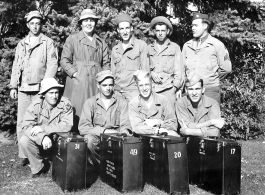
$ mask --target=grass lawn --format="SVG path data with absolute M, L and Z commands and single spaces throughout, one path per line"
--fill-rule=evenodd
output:
M 16 194 L 23 195 L 31 195 L 41 194 L 50 195 L 57 194 L 55 195 L 64 194 L 58 186 L 51 180 L 51 172 L 46 176 L 32 179 L 30 173 L 30 167 L 17 168 L 16 165 L 18 163 L 17 150 L 17 146 L 13 144 L 11 145 L 0 145 L 0 195 L 12 195 Z M 264 153 L 265 149 L 265 141 L 242 141 L 242 154 L 241 189 L 242 195 L 265 195 L 265 157 Z M 120 194 L 120 193 L 98 179 L 89 189 L 73 193 L 65 193 L 68 194 L 82 195 L 85 194 Z M 146 184 L 142 193 L 125 193 L 126 195 L 139 194 L 145 195 L 152 194 L 164 195 L 165 193 L 150 185 Z M 190 195 L 209 195 L 211 194 L 195 186 L 190 185 Z

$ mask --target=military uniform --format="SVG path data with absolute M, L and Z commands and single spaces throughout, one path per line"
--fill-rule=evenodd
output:
M 133 131 L 138 134 L 154 134 L 156 129 L 145 124 L 145 119 L 161 119 L 164 123 L 159 127 L 167 130 L 176 131 L 177 129 L 177 120 L 172 106 L 168 99 L 164 96 L 159 94 L 153 93 L 152 93 L 154 100 L 151 105 L 149 109 L 140 95 L 132 99 L 129 104 L 129 117 L 131 122 L 132 128 Z
M 36 99 L 33 103 L 31 103 L 26 112 L 23 121 L 23 132 L 25 134 L 21 137 L 20 141 L 21 147 L 23 152 L 29 160 L 32 174 L 38 173 L 42 168 L 44 166 L 43 161 L 43 156 L 41 155 L 42 147 L 42 142 L 45 136 L 49 136 L 53 133 L 60 132 L 66 132 L 70 131 L 73 125 L 73 109 L 70 100 L 62 96 L 57 106 L 51 109 L 51 107 L 46 101 L 41 98 Z M 44 131 L 39 133 L 35 136 L 31 136 L 30 131 L 35 126 L 39 126 Z
M 118 95 L 113 94 L 111 99 L 109 105 L 108 109 L 106 109 L 102 100 L 99 94 L 88 99 L 84 104 L 81 115 L 79 124 L 79 128 L 80 134 L 85 136 L 88 140 L 88 148 L 92 154 L 91 159 L 93 163 L 99 163 L 99 148 L 100 140 L 99 136 L 107 129 L 115 130 L 119 133 L 124 133 L 129 134 L 131 127 L 128 115 L 128 108 L 127 101 L 122 97 Z
M 219 105 L 216 100 L 213 99 L 204 95 L 203 94 L 201 101 L 201 103 L 198 109 L 194 109 L 187 95 L 177 100 L 175 107 L 177 117 L 180 122 L 181 125 L 182 123 L 181 119 L 182 119 L 187 126 L 187 127 L 193 129 L 195 128 L 197 123 L 199 123 L 207 121 L 211 119 L 221 118 L 220 106 Z M 219 137 L 220 133 L 219 129 L 214 126 L 209 126 L 211 127 L 204 127 L 202 128 L 202 132 L 206 132 L 205 137 L 210 136 Z

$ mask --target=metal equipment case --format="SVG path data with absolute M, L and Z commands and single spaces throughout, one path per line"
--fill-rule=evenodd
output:
M 100 153 L 100 161 L 101 159 L 100 168 L 100 176 L 101 180 L 121 192 L 132 191 L 142 191 L 143 187 L 143 166 L 142 162 L 143 154 L 143 145 L 139 138 L 129 136 L 127 137 L 123 136 L 123 134 L 101 134 Z
M 240 194 L 241 172 L 241 145 L 235 141 L 219 139 L 213 139 L 194 137 L 188 137 L 187 140 L 189 173 L 190 183 L 195 184 L 204 189 L 212 192 L 216 194 L 233 195 Z
M 189 194 L 188 164 L 187 159 L 187 150 L 185 140 L 182 138 L 171 136 L 142 135 L 139 135 L 144 145 L 144 181 L 151 184 L 155 186 L 159 189 L 172 194 Z
M 86 188 L 86 178 L 87 156 L 87 145 L 86 140 L 82 136 L 65 133 L 58 133 L 59 137 L 57 141 L 53 158 L 52 173 L 52 179 L 60 186 L 63 191 L 74 191 Z

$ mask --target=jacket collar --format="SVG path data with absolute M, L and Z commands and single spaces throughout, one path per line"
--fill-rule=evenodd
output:
M 162 46 L 160 51 L 158 50 L 157 45 L 157 41 L 155 40 L 151 45 L 151 46 L 159 55 L 161 53 L 168 48 L 171 43 L 171 41 L 167 38 Z
M 33 45 L 30 45 L 29 39 L 30 37 L 30 33 L 25 37 L 24 42 L 21 43 L 24 45 L 29 45 L 30 47 L 30 49 L 32 49 L 39 45 L 43 43 L 44 40 L 45 42 L 44 35 L 43 33 L 40 33 Z
M 97 49 L 97 44 L 101 44 L 99 45 L 102 46 L 102 43 L 100 37 L 98 36 L 94 33 L 92 42 L 88 37 L 87 37 L 83 31 L 82 29 L 81 32 L 80 30 L 77 34 L 78 40 L 79 41 L 83 44 L 87 45 L 96 49 Z
M 209 34 L 206 36 L 206 40 L 202 42 L 202 43 L 197 49 L 197 45 L 196 47 L 198 40 L 199 39 L 194 38 L 190 40 L 186 43 L 188 47 L 189 47 L 194 50 L 207 47 L 210 45 L 214 45 L 214 41 L 213 37 Z
M 142 98 L 141 95 L 138 95 L 138 108 L 139 112 L 145 115 L 147 119 L 148 118 L 152 118 L 151 117 L 156 115 L 159 111 L 159 107 L 161 107 L 161 103 L 159 103 L 158 96 L 153 92 L 152 91 L 153 100 L 152 104 L 150 108 L 150 110 L 146 105 L 146 104 Z
M 117 53 L 122 54 L 124 54 L 127 50 L 135 48 L 134 47 L 136 38 L 135 38 L 133 34 L 132 36 L 129 43 L 127 49 L 126 47 L 125 51 L 122 45 L 122 42 L 119 43 L 115 49 Z
M 105 109 L 105 107 L 100 95 L 100 91 L 97 95 L 96 93 L 96 101 L 98 105 Z M 117 102 L 117 97 L 115 96 L 117 96 L 114 92 L 113 94 L 110 101 L 109 106 L 107 110 L 114 104 Z

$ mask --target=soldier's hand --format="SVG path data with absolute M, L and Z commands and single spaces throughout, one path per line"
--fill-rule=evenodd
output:
M 38 133 L 43 132 L 45 131 L 39 126 L 34 126 L 30 131 L 30 135 L 32 136 L 36 136 Z
M 158 73 L 152 72 L 151 73 L 152 78 L 155 83 L 160 84 L 162 83 L 162 81 Z
M 43 149 L 46 150 L 50 148 L 51 148 L 52 144 L 51 139 L 47 136 L 45 136 L 42 142 Z
M 107 129 L 103 132 L 106 133 L 118 133 L 118 131 L 116 130 L 111 129 Z
M 172 130 L 168 130 L 168 135 L 173 136 L 180 137 L 180 135 L 176 132 Z
M 145 124 L 150 127 L 160 126 L 163 122 L 161 119 L 145 119 L 144 125 Z
M 17 97 L 17 89 L 11 89 L 10 94 L 10 96 L 12 99 L 16 99 Z
M 211 124 L 220 129 L 222 128 L 225 123 L 225 122 L 224 118 L 220 118 L 216 119 L 211 119 Z

